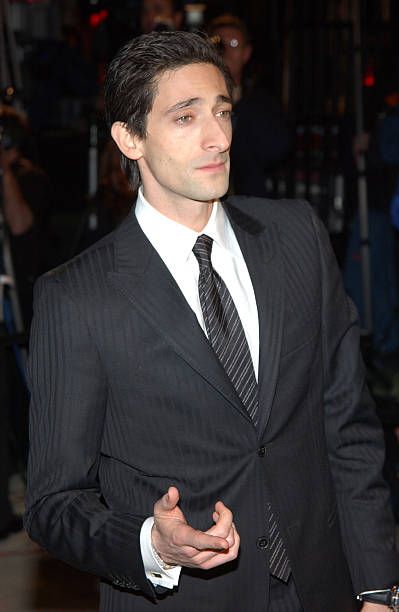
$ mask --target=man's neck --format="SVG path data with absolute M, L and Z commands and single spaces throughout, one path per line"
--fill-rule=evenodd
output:
M 155 206 L 148 197 L 147 197 L 143 188 L 143 194 L 148 203 L 161 213 L 170 219 L 199 233 L 207 224 L 212 213 L 213 205 L 214 201 L 206 202 L 187 201 L 181 202 L 175 202 L 171 203 L 167 202 L 159 202 L 158 200 Z

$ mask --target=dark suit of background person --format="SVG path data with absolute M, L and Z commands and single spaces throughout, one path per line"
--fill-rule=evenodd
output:
M 267 193 L 267 178 L 289 154 L 292 147 L 293 140 L 292 133 L 277 104 L 262 86 L 254 86 L 235 104 L 233 121 L 234 129 L 234 134 L 231 152 L 232 176 L 232 185 L 235 193 L 264 197 Z
M 169 611 L 250 612 L 265 610 L 268 597 L 268 555 L 259 538 L 265 535 L 266 487 L 268 489 L 288 551 L 296 584 L 306 612 L 344 612 L 354 609 L 354 592 L 393 584 L 399 575 L 388 508 L 388 495 L 379 475 L 383 457 L 383 444 L 372 403 L 365 387 L 354 312 L 345 295 L 326 234 L 305 203 L 234 198 L 225 205 L 249 270 L 258 304 L 260 331 L 259 393 L 261 410 L 259 427 L 256 431 L 179 289 L 137 223 L 133 211 L 118 229 L 75 259 L 43 278 L 37 283 L 30 366 L 32 393 L 32 460 L 27 501 L 26 526 L 32 537 L 55 555 L 81 569 L 101 576 L 102 610 L 150 610 L 155 592 L 143 573 L 138 535 L 143 520 L 153 512 L 153 504 L 172 483 L 181 491 L 181 507 L 190 524 L 203 530 L 208 527 L 210 506 L 220 497 L 233 510 L 242 545 L 238 561 L 206 572 L 183 569 L 177 592 L 159 598 L 160 609 Z M 63 426 L 53 430 L 54 417 Z
M 0 105 L 0 126 L 2 130 L 0 148 L 0 205 L 9 242 L 12 269 L 4 264 L 5 249 L 0 239 L 0 274 L 14 274 L 24 329 L 28 331 L 32 313 L 33 285 L 36 278 L 46 270 L 48 243 L 47 223 L 53 200 L 51 185 L 47 175 L 31 161 L 32 140 L 26 118 L 14 108 L 6 105 Z M 0 539 L 7 537 L 10 533 L 22 529 L 22 518 L 14 515 L 8 496 L 9 475 L 19 472 L 25 473 L 28 450 L 28 393 L 24 380 L 21 356 L 17 348 L 9 343 L 15 329 L 15 310 L 6 291 L 5 301 L 1 300 L 0 320 L 5 322 L 0 331 L 0 338 L 4 343 L 0 350 Z
M 288 156 L 293 146 L 293 131 L 278 105 L 257 75 L 248 70 L 252 56 L 251 38 L 245 23 L 238 16 L 225 12 L 207 23 L 207 31 L 217 45 L 222 56 L 231 73 L 234 82 L 233 97 L 234 102 L 233 125 L 233 137 L 230 154 L 231 160 L 231 193 L 267 197 L 267 178 Z

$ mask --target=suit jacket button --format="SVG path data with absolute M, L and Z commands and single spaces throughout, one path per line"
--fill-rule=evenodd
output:
M 262 536 L 257 539 L 257 546 L 260 550 L 264 550 L 267 548 L 268 544 L 268 540 L 266 537 Z
M 260 446 L 258 449 L 258 456 L 260 457 L 264 457 L 266 452 L 266 450 L 264 446 Z

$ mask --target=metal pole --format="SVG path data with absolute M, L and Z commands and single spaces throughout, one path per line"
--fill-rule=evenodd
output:
M 11 18 L 9 0 L 3 0 L 3 9 L 5 28 L 6 34 L 9 50 L 9 58 L 14 88 L 20 93 L 22 86 L 22 78 L 20 66 L 17 56 L 17 49 L 14 32 L 13 32 L 11 24 Z
M 361 249 L 362 280 L 363 292 L 364 318 L 365 329 L 362 330 L 365 335 L 372 335 L 372 314 L 371 291 L 370 266 L 369 236 L 368 213 L 367 183 L 365 174 L 366 168 L 366 162 L 364 153 L 359 153 L 356 160 L 358 176 L 358 202 Z M 353 32 L 354 42 L 354 70 L 356 134 L 359 135 L 363 132 L 363 107 L 361 37 L 361 25 L 360 0 L 353 0 L 352 9 Z
M 90 126 L 90 140 L 89 147 L 88 170 L 88 191 L 89 197 L 93 197 L 96 193 L 98 188 L 98 129 L 97 125 L 94 121 Z
M 1 93 L 9 86 L 11 81 L 10 77 L 9 68 L 7 63 L 6 44 L 5 34 L 6 30 L 6 7 L 4 2 L 0 0 L 0 83 Z

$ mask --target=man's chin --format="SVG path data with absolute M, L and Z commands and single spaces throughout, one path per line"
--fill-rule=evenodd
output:
M 194 200 L 199 202 L 208 203 L 212 203 L 218 201 L 219 201 L 226 195 L 227 191 L 226 189 L 225 191 L 221 192 L 214 193 L 206 195 L 201 196 L 203 197 L 191 198 Z
M 208 202 L 218 200 L 225 196 L 228 191 L 229 185 L 228 181 L 218 186 L 215 185 L 207 189 L 206 188 L 201 190 L 201 196 L 197 198 L 199 201 Z

